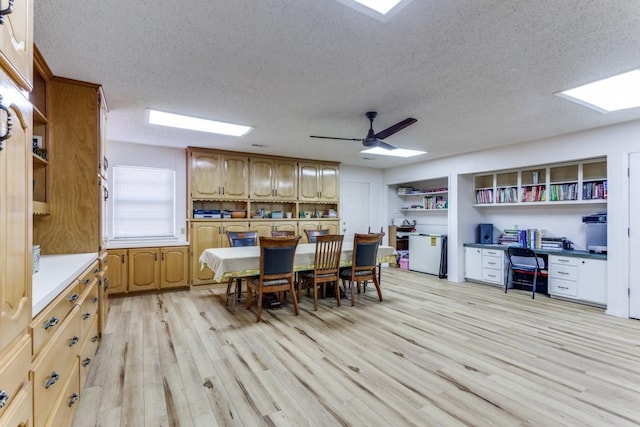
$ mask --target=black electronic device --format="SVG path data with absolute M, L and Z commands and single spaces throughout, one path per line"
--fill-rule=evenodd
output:
M 477 233 L 476 242 L 482 244 L 493 244 L 493 224 L 478 224 L 477 229 Z

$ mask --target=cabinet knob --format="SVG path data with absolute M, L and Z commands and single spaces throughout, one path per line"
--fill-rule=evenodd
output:
M 73 392 L 71 396 L 69 402 L 68 406 L 71 407 L 76 403 L 78 402 L 79 398 L 79 397 L 78 393 Z
M 85 358 L 82 362 L 82 366 L 85 367 L 89 365 L 91 363 L 91 359 L 89 358 Z
M 0 390 L 0 409 L 2 409 L 7 403 L 9 399 L 9 395 L 5 392 L 2 390 Z
M 60 375 L 54 371 L 53 370 L 45 384 L 45 389 L 48 389 L 58 381 L 60 377 Z
M 0 135 L 0 150 L 4 149 L 4 141 L 11 137 L 12 119 L 12 115 L 10 110 L 3 103 L 3 99 L 0 94 L 0 111 L 4 112 L 3 116 L 7 115 L 5 120 L 6 124 L 3 128 L 4 128 L 4 133 Z M 0 19 L 2 16 L 0 14 Z
M 75 336 L 69 340 L 69 347 L 71 347 L 75 345 L 79 342 L 79 337 Z
M 84 280 L 83 283 L 85 285 L 89 284 L 91 281 L 91 280 L 92 279 L 88 278 Z
M 3 24 L 4 22 L 4 16 L 7 15 L 11 14 L 13 11 L 13 6 L 14 0 L 9 0 L 7 8 L 0 10 L 0 24 Z
M 47 330 L 52 327 L 59 323 L 59 319 L 54 316 L 53 317 L 46 321 L 43 326 L 45 330 Z
M 91 343 L 92 342 L 94 343 L 98 341 L 99 339 L 98 335 L 94 335 L 91 339 Z
M 79 297 L 80 296 L 76 293 L 75 293 L 70 296 L 69 295 L 68 301 L 71 302 L 75 302 Z

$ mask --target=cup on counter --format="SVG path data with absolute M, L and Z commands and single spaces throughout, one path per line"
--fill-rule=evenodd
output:
M 305 212 L 304 217 L 306 218 L 310 218 L 310 214 L 309 212 Z
M 291 212 L 287 212 L 286 214 L 286 218 L 290 219 L 292 218 L 292 214 Z

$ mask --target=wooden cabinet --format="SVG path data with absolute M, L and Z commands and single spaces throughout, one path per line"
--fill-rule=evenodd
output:
M 297 200 L 297 162 L 290 160 L 259 157 L 250 157 L 250 173 L 251 187 L 250 198 L 257 200 Z
M 189 260 L 188 247 L 185 246 L 181 247 L 167 247 L 161 248 L 161 281 L 160 288 L 164 289 L 180 287 L 184 287 L 188 285 L 189 281 Z
M 561 255 L 549 255 L 549 268 L 548 272 L 549 276 L 549 291 L 550 295 L 562 297 L 606 306 L 607 300 L 606 260 L 574 257 Z
M 129 291 L 135 292 L 136 291 L 159 289 L 160 285 L 160 272 L 159 253 L 158 248 L 143 248 L 139 249 L 128 249 L 128 263 L 129 261 L 128 277 Z
M 127 249 L 109 249 L 107 252 L 106 262 L 109 267 L 106 273 L 106 279 L 108 283 L 108 294 L 117 294 L 126 293 L 128 288 L 127 278 L 128 276 Z
M 300 201 L 335 201 L 339 200 L 339 166 L 334 164 L 311 162 L 300 162 L 298 174 L 299 178 L 299 192 L 298 197 Z
M 99 260 L 99 266 L 100 272 L 98 277 L 99 295 L 100 306 L 99 311 L 99 331 L 101 337 L 104 332 L 107 324 L 109 307 L 108 302 L 108 292 L 109 282 L 107 276 L 108 266 L 107 251 L 103 251 L 100 255 Z
M 25 384 L 27 381 L 27 374 L 30 368 L 31 356 L 31 340 L 29 335 L 24 334 L 15 343 L 13 351 L 9 352 L 0 353 L 0 398 L 7 400 L 0 406 L 0 425 L 4 425 L 5 418 L 13 418 L 6 412 L 10 412 L 12 408 L 18 408 L 20 404 L 18 402 L 18 395 L 22 389 L 27 389 L 30 397 L 30 389 Z
M 33 31 L 33 13 L 34 3 L 32 0 L 10 1 L 0 1 L 0 7 L 5 10 L 11 5 L 11 12 L 2 16 L 2 21 L 0 25 L 0 64 L 22 90 L 29 92 L 32 88 Z
M 465 269 L 464 272 L 464 277 L 469 280 L 476 281 L 482 281 L 482 249 L 473 247 L 465 247 L 464 262 Z
M 247 199 L 249 192 L 248 180 L 249 164 L 249 158 L 245 156 L 226 154 L 204 150 L 191 149 L 189 155 L 191 164 L 189 181 L 190 185 L 190 194 L 193 199 Z

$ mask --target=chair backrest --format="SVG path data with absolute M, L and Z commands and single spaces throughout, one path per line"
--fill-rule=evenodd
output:
M 229 243 L 230 247 L 255 246 L 258 244 L 258 231 L 237 232 L 233 232 L 229 231 L 226 233 Z
M 319 275 L 334 274 L 338 275 L 340 264 L 340 260 L 344 235 L 321 235 L 316 237 L 316 249 L 314 263 L 314 269 L 316 277 Z
M 296 248 L 302 236 L 295 236 L 293 237 L 260 237 L 260 276 L 261 280 L 281 278 L 293 275 L 294 260 Z
M 291 237 L 295 236 L 295 232 L 293 231 L 271 231 L 271 237 Z
M 353 263 L 354 269 L 364 269 L 376 266 L 377 250 L 383 235 L 380 233 L 375 233 L 371 234 L 354 234 L 353 257 Z
M 328 235 L 330 230 L 326 229 L 321 229 L 319 230 L 305 230 L 305 233 L 307 237 L 307 239 L 309 243 L 315 243 L 316 241 L 316 237 L 322 235 Z
M 509 265 L 524 265 L 535 266 L 540 269 L 545 267 L 544 259 L 537 256 L 536 252 L 532 249 L 528 248 L 513 246 L 509 246 L 507 249 L 507 253 Z

